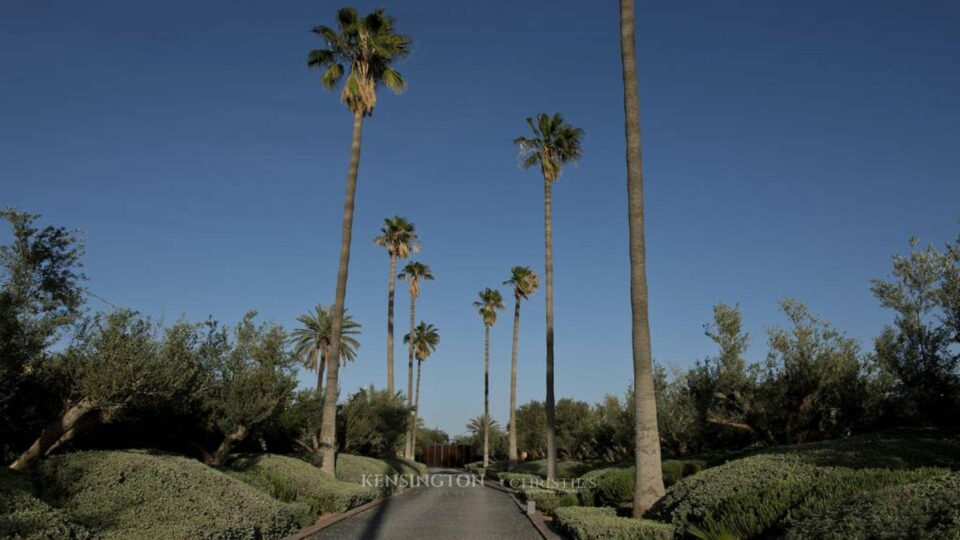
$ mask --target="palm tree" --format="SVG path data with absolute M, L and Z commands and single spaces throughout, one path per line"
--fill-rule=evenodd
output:
M 331 342 L 332 333 L 331 316 L 332 307 L 328 308 L 318 305 L 313 313 L 307 313 L 296 318 L 303 326 L 293 330 L 291 336 L 295 347 L 294 351 L 297 357 L 301 359 L 307 369 L 316 370 L 317 376 L 316 391 L 318 395 L 322 392 L 322 379 Z M 345 365 L 349 361 L 356 360 L 356 350 L 360 345 L 359 341 L 352 336 L 360 334 L 360 326 L 345 310 L 343 325 L 341 329 L 341 349 L 340 354 L 341 364 Z
M 501 293 L 494 289 L 486 288 L 479 293 L 479 300 L 473 303 L 482 318 L 485 330 L 484 361 L 484 418 L 489 418 L 489 363 L 490 329 L 496 322 L 498 310 L 502 310 L 504 306 Z M 487 424 L 484 429 L 483 446 L 483 466 L 487 467 L 489 463 L 489 428 Z
M 539 285 L 539 279 L 537 275 L 531 268 L 523 266 L 516 266 L 511 269 L 511 278 L 502 284 L 513 287 L 515 301 L 511 373 L 510 392 L 509 437 L 509 451 L 508 455 L 511 467 L 517 462 L 516 405 L 517 367 L 520 307 L 521 300 L 525 300 L 536 291 Z
M 394 393 L 395 384 L 394 367 L 394 308 L 396 269 L 397 259 L 407 259 L 410 254 L 419 250 L 419 241 L 414 224 L 399 215 L 391 218 L 385 218 L 381 231 L 381 235 L 374 239 L 375 244 L 386 248 L 389 258 L 388 299 L 387 330 L 387 389 L 390 394 Z
M 411 39 L 394 31 L 394 19 L 378 9 L 360 18 L 354 8 L 341 8 L 337 14 L 338 29 L 322 26 L 314 27 L 313 32 L 325 40 L 327 48 L 312 50 L 308 56 L 308 67 L 324 68 L 321 83 L 328 89 L 334 89 L 344 76 L 346 64 L 348 71 L 340 95 L 341 99 L 353 115 L 353 132 L 342 223 L 340 252 L 332 323 L 331 357 L 339 358 L 341 345 L 340 340 L 348 275 L 355 196 L 360 153 L 363 118 L 371 115 L 376 104 L 376 89 L 382 84 L 397 93 L 407 86 L 400 74 L 391 68 L 391 63 L 410 53 Z M 336 408 L 338 381 L 338 362 L 332 362 L 328 370 L 326 388 L 333 390 L 325 393 L 321 433 L 322 469 L 331 476 L 335 476 L 336 446 Z
M 620 0 L 620 35 L 624 91 L 629 235 L 631 278 L 632 337 L 635 397 L 635 465 L 636 469 L 633 505 L 633 516 L 639 518 L 659 499 L 664 495 L 656 407 L 652 369 L 652 359 L 649 322 L 644 229 L 642 156 L 640 138 L 638 88 L 636 66 L 634 0 Z
M 415 327 L 415 307 L 416 299 L 419 295 L 422 281 L 435 280 L 429 267 L 420 262 L 410 261 L 402 270 L 398 277 L 407 282 L 410 298 L 410 333 L 414 333 Z M 408 366 L 408 377 L 407 400 L 408 407 L 412 409 L 413 405 L 413 363 L 415 355 L 414 345 L 412 342 L 409 347 Z M 412 422 L 408 428 L 405 445 L 404 457 L 413 460 L 411 432 L 413 428 Z
M 557 462 L 555 419 L 554 374 L 553 282 L 552 225 L 552 183 L 559 179 L 564 164 L 578 159 L 582 154 L 580 142 L 584 131 L 564 122 L 559 112 L 551 116 L 540 112 L 534 122 L 533 117 L 525 119 L 532 132 L 532 137 L 518 136 L 513 142 L 519 146 L 521 167 L 528 168 L 539 165 L 544 181 L 545 227 L 546 333 L 546 396 L 545 405 L 547 421 L 547 480 L 554 480 L 556 476 Z
M 403 339 L 404 343 L 411 344 L 415 351 L 415 355 L 418 362 L 417 366 L 416 385 L 413 412 L 413 425 L 411 437 L 411 455 L 416 456 L 416 448 L 417 428 L 419 424 L 419 405 L 421 372 L 422 364 L 436 349 L 439 343 L 440 337 L 437 329 L 432 325 L 421 321 L 412 334 L 413 338 L 411 342 L 411 333 L 406 334 Z

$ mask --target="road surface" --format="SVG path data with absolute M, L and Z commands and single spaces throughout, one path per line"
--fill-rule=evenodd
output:
M 508 494 L 472 481 L 467 473 L 455 470 L 434 469 L 429 472 L 426 481 L 414 491 L 388 499 L 379 505 L 324 529 L 312 537 L 311 540 L 372 539 L 409 540 L 422 539 L 494 539 L 540 540 L 541 536 Z

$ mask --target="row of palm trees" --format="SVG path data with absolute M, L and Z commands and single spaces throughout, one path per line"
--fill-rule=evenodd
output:
M 394 30 L 394 19 L 380 8 L 362 17 L 352 7 L 338 10 L 336 27 L 318 26 L 312 30 L 325 41 L 325 48 L 313 50 L 308 54 L 308 67 L 322 68 L 321 82 L 327 89 L 334 89 L 343 80 L 340 98 L 353 116 L 353 131 L 341 233 L 341 242 L 334 304 L 330 313 L 331 340 L 326 358 L 340 358 L 343 346 L 344 306 L 348 276 L 355 197 L 364 119 L 372 114 L 376 104 L 378 87 L 384 86 L 400 93 L 407 83 L 392 66 L 395 61 L 410 54 L 412 40 Z M 663 493 L 653 385 L 649 327 L 644 232 L 642 163 L 636 66 L 634 0 L 620 0 L 621 57 L 623 69 L 631 287 L 631 302 L 636 421 L 636 481 L 633 514 L 639 518 Z M 544 181 L 544 208 L 546 307 L 546 391 L 548 478 L 556 476 L 556 448 L 554 423 L 553 271 L 552 256 L 552 185 L 560 176 L 563 165 L 580 157 L 582 131 L 564 122 L 560 115 L 541 114 L 527 120 L 533 135 L 516 139 L 524 169 L 539 165 Z M 336 391 L 326 391 L 321 432 L 322 469 L 331 475 L 335 474 L 336 444 Z M 485 324 L 485 367 L 489 361 L 489 330 L 503 304 L 499 292 L 489 289 L 482 292 L 478 307 Z M 387 247 L 391 257 L 391 284 L 388 302 L 388 386 L 393 381 L 392 324 L 393 277 L 396 257 Z M 326 375 L 326 388 L 336 390 L 340 362 L 329 362 Z M 412 394 L 412 366 L 416 339 L 412 338 L 408 366 L 408 401 Z M 416 336 L 414 325 L 415 296 L 411 288 L 411 336 Z M 488 392 L 488 379 L 485 375 L 485 396 Z
M 502 284 L 512 287 L 515 298 L 510 389 L 510 414 L 508 439 L 509 443 L 508 458 L 512 467 L 518 460 L 516 428 L 516 394 L 520 309 L 521 301 L 529 299 L 539 286 L 539 277 L 530 267 L 516 266 L 511 269 L 511 277 Z M 489 355 L 490 331 L 497 319 L 497 312 L 505 308 L 501 292 L 495 289 L 487 288 L 479 292 L 479 298 L 474 304 L 482 318 L 485 330 L 484 351 L 484 413 L 482 418 L 489 419 Z M 490 422 L 484 422 L 482 426 L 483 434 L 483 467 L 489 466 L 489 434 Z

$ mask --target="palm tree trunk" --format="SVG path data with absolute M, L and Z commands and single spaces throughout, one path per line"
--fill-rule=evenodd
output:
M 485 325 L 484 367 L 484 415 L 483 419 L 484 423 L 483 430 L 483 467 L 487 468 L 489 464 L 489 426 L 490 422 L 489 411 L 489 354 L 490 332 L 490 325 Z
M 620 28 L 624 93 L 628 202 L 633 357 L 635 398 L 635 459 L 636 475 L 633 505 L 633 517 L 640 518 L 664 494 L 655 398 L 652 374 L 652 359 L 649 322 L 645 251 L 642 158 L 640 139 L 638 85 L 636 67 L 634 0 L 620 0 Z
M 325 372 L 326 356 L 326 352 L 321 352 L 319 356 L 319 360 L 317 362 L 317 387 L 316 391 L 318 395 L 321 395 L 323 390 L 322 384 L 324 372 Z
M 408 364 L 408 385 L 407 400 L 408 408 L 413 409 L 413 367 L 415 342 L 414 338 L 415 322 L 415 303 L 416 297 L 411 293 L 410 302 L 410 334 Z M 411 439 L 412 425 L 409 419 L 408 424 L 405 442 L 405 451 L 404 458 L 411 459 L 412 440 Z
M 396 255 L 391 254 L 389 268 L 388 305 L 387 328 L 387 388 L 389 396 L 393 396 L 395 390 L 394 371 L 394 308 L 395 294 L 396 272 Z
M 418 360 L 417 365 L 417 369 L 414 406 L 413 424 L 411 441 L 411 459 L 415 459 L 416 453 L 416 448 L 419 414 L 420 383 L 421 379 L 422 360 Z
M 546 290 L 545 294 L 546 310 L 546 398 L 545 402 L 546 422 L 547 474 L 547 481 L 556 480 L 557 464 L 557 457 L 555 427 L 554 367 L 553 264 L 552 241 L 552 183 L 546 176 L 544 180 L 545 220 L 545 274 Z
M 520 297 L 515 295 L 515 307 L 513 331 L 512 361 L 511 368 L 510 397 L 509 430 L 509 461 L 511 469 L 515 465 L 518 459 L 517 447 L 516 412 L 517 372 L 520 307 Z
M 333 359 L 328 368 L 321 429 L 321 450 L 322 470 L 330 475 L 335 477 L 336 453 L 336 408 L 338 389 L 338 376 L 345 297 L 347 284 L 358 168 L 360 156 L 363 115 L 359 112 L 354 112 L 354 119 L 350 162 L 347 180 L 341 236 L 341 242 L 334 307 L 331 324 L 331 343 L 329 357 Z

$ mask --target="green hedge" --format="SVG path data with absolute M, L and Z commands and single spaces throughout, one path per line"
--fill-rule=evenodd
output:
M 519 490 L 520 497 L 525 501 L 534 501 L 538 512 L 545 514 L 552 514 L 554 510 L 561 507 L 574 506 L 579 505 L 578 497 L 576 493 L 557 490 L 538 488 L 532 487 Z
M 585 506 L 608 506 L 615 507 L 632 502 L 635 478 L 635 467 L 613 467 L 591 471 L 582 477 L 581 503 Z M 663 477 L 666 486 L 671 486 L 682 478 L 692 475 L 704 469 L 706 462 L 699 460 L 667 460 L 662 463 Z
M 818 515 L 799 522 L 788 531 L 786 536 L 787 540 L 797 540 L 809 538 L 832 539 L 865 538 L 904 538 L 953 539 L 960 538 L 960 473 L 954 473 L 916 483 L 884 489 L 849 498 L 845 502 Z
M 897 470 L 893 469 L 854 469 L 843 467 L 825 467 L 808 463 L 795 453 L 759 455 L 737 460 L 681 480 L 657 504 L 650 515 L 662 521 L 669 521 L 684 531 L 692 526 L 715 531 L 727 531 L 743 538 L 779 535 L 794 522 L 821 513 L 847 497 L 867 491 L 924 480 L 948 472 L 944 469 Z
M 537 487 L 541 487 L 546 482 L 540 476 L 528 473 L 508 472 L 497 473 L 498 480 L 502 482 L 504 486 L 517 490 L 522 488 Z
M 336 474 L 337 480 L 357 484 L 363 484 L 363 478 L 393 477 L 398 474 L 397 470 L 387 462 L 383 460 L 369 457 L 346 454 L 337 454 Z M 381 496 L 388 496 L 394 492 L 394 487 L 385 483 L 376 489 Z
M 683 478 L 690 476 L 699 472 L 707 467 L 706 461 L 695 459 L 687 459 L 677 460 L 671 459 L 662 462 L 662 466 L 663 480 L 666 487 L 669 487 L 676 483 Z
M 0 538 L 34 540 L 60 538 L 85 539 L 93 537 L 85 528 L 73 522 L 65 512 L 49 505 L 35 496 L 30 480 L 23 474 L 0 467 Z
M 36 473 L 43 490 L 42 495 L 66 511 L 71 518 L 91 531 L 98 539 L 153 539 L 157 538 L 236 539 L 281 538 L 298 529 L 307 507 L 278 501 L 250 486 L 192 459 L 134 451 L 88 451 L 53 456 L 40 463 Z
M 378 496 L 377 490 L 349 482 L 345 482 L 332 478 L 318 468 L 297 458 L 268 454 L 234 456 L 228 464 L 229 471 L 240 479 L 260 489 L 268 488 L 267 493 L 281 501 L 305 503 L 309 506 L 314 516 L 324 513 L 342 512 L 369 502 Z
M 575 540 L 672 540 L 674 536 L 674 526 L 650 520 L 641 520 L 621 517 L 617 517 L 615 511 L 611 508 L 597 508 L 568 506 L 556 509 L 554 515 L 556 525 L 564 534 Z

